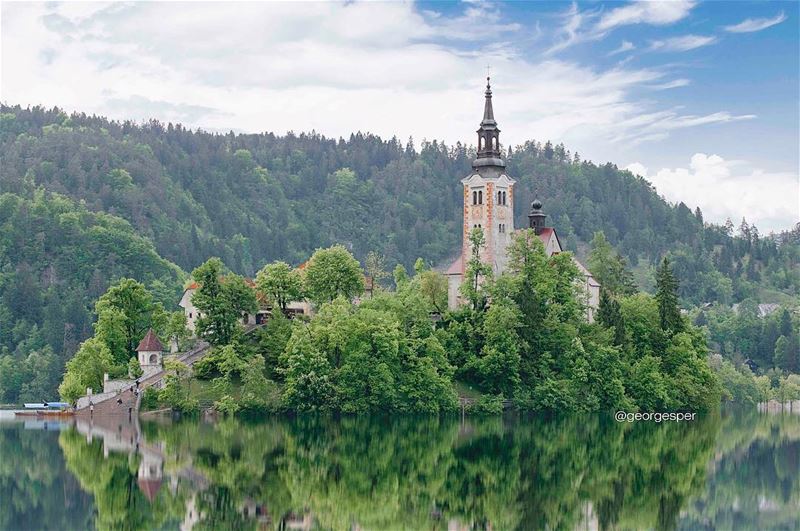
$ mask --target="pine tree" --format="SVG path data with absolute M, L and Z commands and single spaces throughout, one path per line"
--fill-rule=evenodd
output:
M 624 320 L 619 302 L 609 294 L 608 290 L 602 289 L 601 292 L 597 317 L 598 322 L 605 327 L 614 329 L 614 338 L 613 343 L 618 346 L 623 345 L 625 338 L 625 329 Z
M 678 304 L 678 283 L 673 274 L 672 269 L 667 258 L 665 256 L 657 271 L 656 278 L 656 299 L 658 303 L 659 315 L 661 328 L 665 331 L 673 333 L 679 332 L 683 330 L 683 322 Z

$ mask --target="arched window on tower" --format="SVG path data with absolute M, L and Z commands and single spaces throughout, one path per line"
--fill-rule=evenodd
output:
M 503 191 L 502 194 L 502 199 L 503 205 L 506 205 L 506 195 L 507 195 L 506 191 Z
M 492 139 L 492 148 L 493 150 L 497 150 L 497 138 L 495 135 Z
M 477 201 L 478 201 L 477 196 L 477 191 L 473 191 L 473 199 L 472 203 L 473 205 L 477 205 L 478 204 Z
M 483 203 L 483 197 L 482 190 L 479 190 L 478 193 L 478 204 L 482 205 Z

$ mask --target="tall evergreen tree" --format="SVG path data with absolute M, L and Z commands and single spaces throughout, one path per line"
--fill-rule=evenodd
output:
M 601 292 L 597 317 L 598 322 L 605 327 L 614 329 L 614 344 L 618 346 L 622 346 L 625 339 L 625 329 L 624 320 L 619 302 L 609 294 L 607 290 L 601 288 Z
M 672 333 L 681 332 L 684 327 L 678 304 L 678 284 L 668 260 L 665 256 L 657 271 L 656 278 L 656 298 L 658 305 L 660 324 L 662 330 Z

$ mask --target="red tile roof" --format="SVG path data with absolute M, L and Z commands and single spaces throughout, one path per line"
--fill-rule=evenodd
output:
M 164 349 L 162 344 L 151 328 L 140 342 L 137 348 L 137 352 L 162 352 Z
M 445 274 L 448 275 L 454 275 L 459 274 L 463 275 L 464 271 L 463 256 L 459 256 L 451 265 L 447 270 Z

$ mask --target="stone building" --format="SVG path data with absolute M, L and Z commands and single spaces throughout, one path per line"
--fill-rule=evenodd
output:
M 477 131 L 478 137 L 477 157 L 472 164 L 472 171 L 461 182 L 463 189 L 462 253 L 445 272 L 448 282 L 448 305 L 452 310 L 462 303 L 459 291 L 471 253 L 469 235 L 475 227 L 482 228 L 486 242 L 481 252 L 481 260 L 491 267 L 494 275 L 502 274 L 508 266 L 507 250 L 514 232 L 514 186 L 516 181 L 507 174 L 500 149 L 499 136 L 500 130 L 494 117 L 491 86 L 487 77 L 483 118 Z M 529 217 L 529 226 L 541 238 L 548 256 L 563 252 L 562 247 L 555 228 L 546 226 L 546 216 L 543 212 L 541 202 L 533 201 Z M 586 294 L 587 318 L 591 323 L 599 303 L 599 285 L 585 267 L 575 258 L 576 263 L 583 276 L 582 284 Z
M 140 342 L 136 349 L 138 356 L 139 363 L 143 370 L 149 367 L 160 367 L 162 363 L 162 356 L 164 349 L 162 344 L 154 332 L 151 328 Z
M 191 282 L 185 289 L 179 302 L 179 306 L 184 309 L 188 329 L 193 335 L 195 332 L 196 324 L 201 314 L 192 301 L 194 295 L 199 285 L 195 282 Z M 258 299 L 258 308 L 255 314 L 242 314 L 242 324 L 247 325 L 264 324 L 272 313 L 272 306 L 266 301 L 259 297 Z M 310 315 L 311 311 L 311 305 L 306 301 L 293 301 L 287 304 L 287 312 L 290 316 L 295 315 Z M 245 279 L 246 284 L 250 287 L 255 290 L 256 286 L 252 279 Z M 302 270 L 304 264 L 297 269 Z

